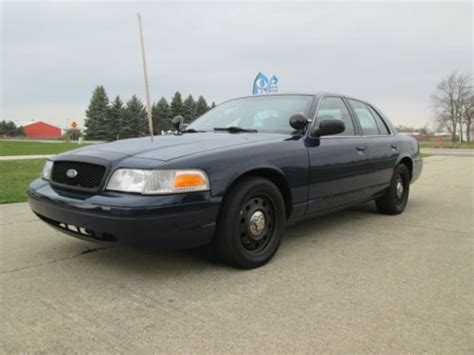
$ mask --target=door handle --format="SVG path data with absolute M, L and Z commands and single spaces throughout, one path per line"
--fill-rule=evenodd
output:
M 397 148 L 399 147 L 395 144 L 391 144 L 391 148 L 395 150 L 399 149 Z
M 368 146 L 357 146 L 356 149 L 361 152 L 366 151 L 367 147 Z

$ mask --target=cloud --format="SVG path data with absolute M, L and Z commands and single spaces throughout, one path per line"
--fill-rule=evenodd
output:
M 156 101 L 162 96 L 170 97 L 177 89 L 184 94 L 203 95 L 208 99 L 218 101 L 251 93 L 252 80 L 259 71 L 280 77 L 280 91 L 316 92 L 320 90 L 340 92 L 373 101 L 396 123 L 422 126 L 429 119 L 428 98 L 438 80 L 454 70 L 472 71 L 472 5 L 468 3 L 324 3 L 128 3 L 117 2 L 101 3 L 62 3 L 2 3 L 2 42 L 1 117 L 22 121 L 37 118 L 60 124 L 69 117 L 83 115 L 93 88 L 98 84 L 103 84 L 111 97 L 117 94 L 126 99 L 134 93 L 143 98 L 143 82 L 136 12 L 142 12 L 152 97 Z

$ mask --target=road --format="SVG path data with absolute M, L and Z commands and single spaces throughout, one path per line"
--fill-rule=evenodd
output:
M 421 151 L 423 153 L 435 155 L 446 156 L 465 156 L 474 157 L 474 149 L 459 149 L 451 148 L 447 149 L 437 148 L 422 148 Z
M 410 201 L 405 213 L 399 216 L 384 216 L 376 213 L 372 203 L 290 227 L 277 256 L 267 266 L 251 271 L 236 270 L 210 261 L 205 250 L 166 252 L 151 250 L 113 248 L 105 249 L 59 234 L 37 220 L 25 204 L 0 205 L 1 242 L 0 275 L 1 308 L 0 347 L 2 353 L 35 352 L 56 352 L 268 353 L 359 352 L 405 353 L 410 352 L 466 353 L 474 351 L 473 220 L 473 177 L 474 159 L 467 157 L 431 157 L 426 159 L 423 175 L 412 187 Z

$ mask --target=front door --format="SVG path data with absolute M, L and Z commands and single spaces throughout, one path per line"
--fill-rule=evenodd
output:
M 310 182 L 307 214 L 316 213 L 340 207 L 358 202 L 364 197 L 364 190 L 367 186 L 368 147 L 363 138 L 359 135 L 348 108 L 341 97 L 323 97 L 320 102 L 314 124 L 318 125 L 324 119 L 338 119 L 343 121 L 346 127 L 345 131 L 337 135 L 317 138 L 307 138 L 310 164 Z

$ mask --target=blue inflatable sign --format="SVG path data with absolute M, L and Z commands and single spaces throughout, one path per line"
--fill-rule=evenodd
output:
M 278 79 L 274 74 L 269 80 L 263 73 L 259 72 L 254 81 L 252 93 L 255 95 L 260 94 L 264 94 L 274 92 L 278 92 L 278 86 L 277 88 Z
M 268 92 L 278 92 L 278 86 L 277 88 L 278 78 L 274 75 L 270 78 L 268 86 Z

